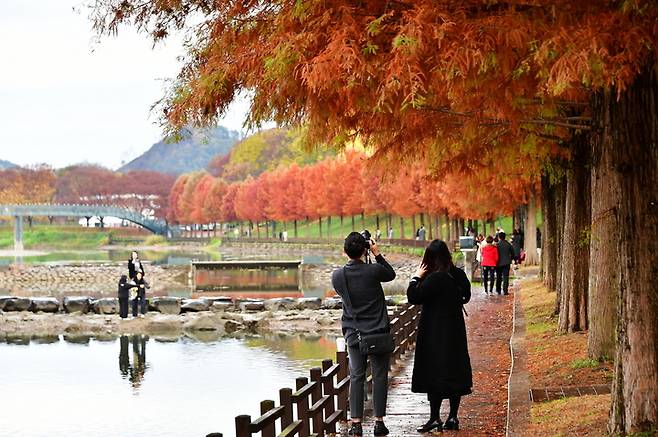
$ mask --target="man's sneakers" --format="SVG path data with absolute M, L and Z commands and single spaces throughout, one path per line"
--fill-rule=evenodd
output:
M 383 421 L 376 421 L 375 423 L 374 430 L 373 432 L 374 436 L 387 436 L 389 433 L 389 431 L 386 427 Z
M 389 433 L 389 431 L 386 427 L 383 421 L 376 421 L 373 432 L 374 436 L 387 436 Z M 348 432 L 348 436 L 361 437 L 363 436 L 362 426 L 361 422 L 352 422 L 351 426 Z
M 351 426 L 348 432 L 348 436 L 362 437 L 363 433 L 362 426 L 360 422 L 352 422 Z

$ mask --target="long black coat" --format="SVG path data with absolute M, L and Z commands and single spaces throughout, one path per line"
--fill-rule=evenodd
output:
M 433 393 L 445 398 L 470 394 L 472 387 L 472 372 L 468 350 L 463 305 L 469 301 L 471 296 L 470 283 L 465 273 L 457 268 L 451 268 L 449 273 L 433 272 L 420 282 L 412 280 L 407 291 L 408 301 L 412 304 L 422 304 L 422 310 L 419 322 L 411 391 L 421 393 Z

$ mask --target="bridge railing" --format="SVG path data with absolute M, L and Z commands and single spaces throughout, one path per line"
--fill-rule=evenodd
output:
M 311 436 L 320 437 L 337 432 L 338 422 L 347 420 L 350 381 L 348 355 L 346 351 L 337 351 L 335 364 L 331 359 L 322 360 L 322 367 L 310 368 L 309 377 L 300 377 L 295 380 L 295 390 L 286 387 L 279 390 L 279 405 L 273 400 L 264 400 L 260 402 L 260 417 L 253 419 L 248 415 L 235 416 L 235 425 L 236 437 L 249 437 L 259 433 L 263 437 L 307 437 Z M 390 316 L 391 332 L 395 341 L 395 348 L 391 357 L 391 367 L 396 366 L 402 355 L 412 347 L 415 341 L 420 307 L 411 305 L 401 305 Z M 372 377 L 368 374 L 367 379 L 368 386 L 371 387 Z M 207 437 L 223 435 L 219 433 L 210 433 Z
M 147 216 L 139 212 L 126 207 L 113 205 L 55 204 L 7 204 L 5 205 L 0 205 L 0 216 L 75 216 L 79 217 L 94 216 L 105 217 L 110 216 L 119 218 L 133 222 L 155 233 L 163 235 L 178 235 L 179 231 L 177 227 L 169 227 L 167 223 L 163 220 Z

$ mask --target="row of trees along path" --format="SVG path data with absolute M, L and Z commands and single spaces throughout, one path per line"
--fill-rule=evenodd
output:
M 658 240 L 650 235 L 658 226 L 658 80 L 657 75 L 658 3 L 650 0 L 539 0 L 531 2 L 434 1 L 338 0 L 315 2 L 274 1 L 214 2 L 195 0 L 180 2 L 129 0 L 118 2 L 98 0 L 89 13 L 99 34 L 114 34 L 124 22 L 133 24 L 157 41 L 167 37 L 172 29 L 186 29 L 197 36 L 179 76 L 163 99 L 163 115 L 173 130 L 190 123 L 210 123 L 224 113 L 238 92 L 248 91 L 252 97 L 251 124 L 272 120 L 280 124 L 304 124 L 307 144 L 328 144 L 339 149 L 358 139 L 367 147 L 381 172 L 421 166 L 440 179 L 460 178 L 467 197 L 497 190 L 499 180 L 511 166 L 532 181 L 529 200 L 540 198 L 546 219 L 544 280 L 555 291 L 561 330 L 589 329 L 591 357 L 613 357 L 615 365 L 609 430 L 617 435 L 658 429 L 658 300 L 655 283 Z
M 470 181 L 477 186 L 497 185 L 496 190 L 475 190 L 469 195 L 470 188 L 460 177 L 436 178 L 428 168 L 422 166 L 390 169 L 380 178 L 381 169 L 369 166 L 366 155 L 352 150 L 337 158 L 328 158 L 313 165 L 300 167 L 295 164 L 272 171 L 267 171 L 254 178 L 250 177 L 244 181 L 228 183 L 205 172 L 197 172 L 181 175 L 176 181 L 170 193 L 168 220 L 173 223 L 192 224 L 226 222 L 248 222 L 249 227 L 258 238 L 261 234 L 260 222 L 265 224 L 266 236 L 271 235 L 269 225 L 278 222 L 292 222 L 291 236 L 298 237 L 298 222 L 313 219 L 318 221 L 320 239 L 324 236 L 331 238 L 332 216 L 340 220 L 342 229 L 344 220 L 347 216 L 355 229 L 355 216 L 360 216 L 360 227 L 364 227 L 365 215 L 376 216 L 376 225 L 386 237 L 388 227 L 395 228 L 395 238 L 414 238 L 405 231 L 405 219 L 415 230 L 423 223 L 430 234 L 446 226 L 449 241 L 456 241 L 465 224 L 471 226 L 480 219 L 489 225 L 489 233 L 494 234 L 494 218 L 500 215 L 511 215 L 515 210 L 528 219 L 524 221 L 529 253 L 535 254 L 536 226 L 535 222 L 536 208 L 532 192 L 532 181 L 512 166 L 506 169 L 511 176 L 495 180 L 492 173 L 485 176 L 490 180 Z M 536 257 L 527 261 L 534 264 Z

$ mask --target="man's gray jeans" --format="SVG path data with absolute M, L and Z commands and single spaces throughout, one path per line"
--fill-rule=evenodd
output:
M 364 407 L 364 389 L 367 361 L 367 356 L 360 354 L 358 343 L 353 346 L 348 347 L 350 373 L 350 414 L 352 418 L 362 418 Z M 386 409 L 388 385 L 388 374 L 390 358 L 390 354 L 383 354 L 379 355 L 370 355 L 373 380 L 373 408 L 375 417 L 382 417 L 386 415 Z

